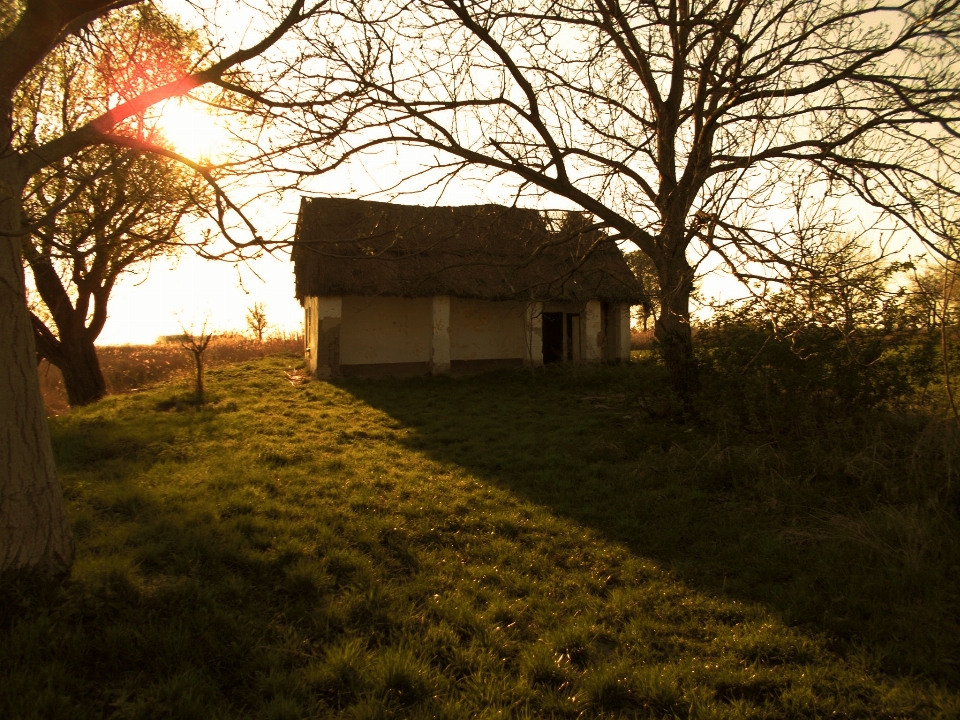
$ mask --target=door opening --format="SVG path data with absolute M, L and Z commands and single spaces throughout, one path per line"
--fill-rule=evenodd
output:
M 563 358 L 563 329 L 563 312 L 542 312 L 543 363 L 559 363 Z

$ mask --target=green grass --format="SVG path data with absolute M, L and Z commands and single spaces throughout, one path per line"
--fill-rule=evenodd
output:
M 841 425 L 817 439 L 792 444 L 730 434 L 718 420 L 693 426 L 673 421 L 659 368 L 647 365 L 490 374 L 474 378 L 291 383 L 291 358 L 270 358 L 210 372 L 208 404 L 194 408 L 185 389 L 167 386 L 102 402 L 52 421 L 55 449 L 79 550 L 73 577 L 58 590 L 4 587 L 0 609 L 0 718 L 456 718 L 703 717 L 707 718 L 954 717 L 960 713 L 956 475 L 947 465 L 956 441 L 923 419 L 878 418 L 870 427 Z

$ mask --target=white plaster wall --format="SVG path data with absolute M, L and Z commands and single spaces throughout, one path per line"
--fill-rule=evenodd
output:
M 338 296 L 321 296 L 317 298 L 318 335 L 316 361 L 317 365 L 316 374 L 318 378 L 327 378 L 339 375 L 340 357 L 339 339 L 342 309 L 342 298 Z
M 318 308 L 318 298 L 314 296 L 308 296 L 303 299 L 302 303 L 304 310 L 304 322 L 305 354 L 309 369 L 311 373 L 315 373 L 317 368 L 318 336 L 318 316 L 317 312 Z
M 524 317 L 527 305 L 521 302 L 497 302 L 450 298 L 450 360 L 473 360 L 525 358 L 525 328 Z
M 428 362 L 431 356 L 433 315 L 431 298 L 412 298 L 344 296 L 343 301 L 340 334 L 340 363 L 344 365 L 410 362 Z
M 431 374 L 443 374 L 449 372 L 451 360 L 450 353 L 450 335 L 449 331 L 450 319 L 450 298 L 446 296 L 434 296 L 432 300 L 432 347 L 430 363 Z
M 574 362 L 580 362 L 583 358 L 582 350 L 583 338 L 581 328 L 581 314 L 571 314 L 564 319 L 568 319 L 570 324 L 570 333 L 568 337 L 565 330 L 565 339 L 573 346 L 566 349 L 567 353 L 566 357 Z
M 618 306 L 619 314 L 619 325 L 617 337 L 617 359 L 622 362 L 629 362 L 631 358 L 630 312 L 631 308 L 629 304 L 623 303 Z
M 585 362 L 598 362 L 602 359 L 603 343 L 603 334 L 601 304 L 600 300 L 589 300 L 585 305 L 581 319 L 582 337 L 581 357 Z

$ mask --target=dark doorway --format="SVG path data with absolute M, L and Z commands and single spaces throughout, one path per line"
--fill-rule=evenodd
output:
M 561 362 L 563 355 L 563 312 L 542 312 L 543 363 L 550 363 Z

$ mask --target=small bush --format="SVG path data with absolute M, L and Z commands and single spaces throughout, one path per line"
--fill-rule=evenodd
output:
M 631 350 L 653 350 L 657 345 L 653 329 L 644 330 L 636 325 L 631 330 Z
M 787 332 L 753 307 L 720 314 L 698 331 L 697 348 L 705 389 L 703 407 L 712 409 L 714 419 L 732 420 L 741 426 L 784 432 L 810 424 L 818 425 L 831 418 L 848 417 L 859 412 L 880 409 L 902 410 L 916 400 L 937 376 L 936 339 L 924 333 L 861 327 L 856 333 L 846 335 L 837 328 L 810 323 L 796 325 Z

